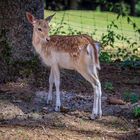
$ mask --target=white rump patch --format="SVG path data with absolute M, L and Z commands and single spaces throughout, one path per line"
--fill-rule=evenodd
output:
M 96 42 L 95 45 L 96 49 L 97 49 L 99 55 L 101 44 L 102 43 Z
M 91 44 L 88 44 L 87 46 L 87 50 L 88 54 L 92 57 L 93 53 L 92 55 L 93 52 L 93 49 Z

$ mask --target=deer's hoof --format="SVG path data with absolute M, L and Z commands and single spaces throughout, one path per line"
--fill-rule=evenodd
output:
M 100 119 L 101 119 L 102 115 L 98 115 L 97 118 Z
M 94 114 L 93 113 L 90 117 L 91 120 L 94 120 L 98 118 L 98 115 Z
M 56 112 L 60 112 L 60 106 L 56 106 L 55 109 Z

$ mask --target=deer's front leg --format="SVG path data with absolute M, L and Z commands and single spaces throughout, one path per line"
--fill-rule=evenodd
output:
M 52 101 L 52 93 L 54 80 L 54 76 L 52 68 L 51 69 L 49 79 L 49 89 L 47 101 L 47 104 L 50 104 Z
M 54 78 L 56 90 L 56 104 L 55 111 L 60 111 L 61 102 L 60 99 L 60 74 L 59 67 L 56 65 L 55 64 L 52 68 L 53 70 Z

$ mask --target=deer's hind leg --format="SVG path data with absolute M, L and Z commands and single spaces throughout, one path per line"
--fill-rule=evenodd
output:
M 102 116 L 101 103 L 101 93 L 102 95 L 101 90 L 101 85 L 99 79 L 97 75 L 97 70 L 95 69 L 94 71 L 92 68 L 92 71 L 89 67 L 81 70 L 78 70 L 79 73 L 89 82 L 90 82 L 94 90 L 94 100 L 92 112 L 91 117 L 91 119 L 94 119 L 99 116 L 98 115 L 101 117 Z
M 101 102 L 102 91 L 101 90 L 101 84 L 98 76 L 97 69 L 97 68 L 92 65 L 91 64 L 90 70 L 94 76 L 95 75 L 97 77 L 99 84 L 98 82 L 98 86 L 96 86 L 96 89 L 95 89 L 98 94 L 98 99 L 97 97 L 98 103 L 98 117 L 100 118 L 102 115 Z

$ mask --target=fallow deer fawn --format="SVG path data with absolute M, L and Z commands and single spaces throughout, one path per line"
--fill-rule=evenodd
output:
M 33 15 L 26 11 L 26 15 L 28 20 L 33 26 L 33 35 L 32 42 L 35 49 L 37 53 L 41 56 L 42 60 L 47 66 L 51 67 L 51 69 L 49 79 L 49 90 L 47 102 L 48 104 L 52 99 L 52 92 L 53 84 L 55 84 L 56 90 L 56 104 L 55 111 L 60 111 L 61 102 L 60 99 L 60 68 L 76 70 L 78 72 L 88 81 L 90 82 L 93 87 L 94 91 L 94 102 L 91 117 L 91 119 L 95 119 L 97 117 L 101 117 L 102 115 L 101 102 L 101 96 L 102 94 L 101 89 L 101 85 L 98 77 L 97 70 L 101 68 L 100 67 L 98 55 L 97 43 L 90 36 L 86 35 L 79 35 L 67 36 L 57 35 L 49 36 L 49 23 L 54 15 L 49 16 L 45 19 L 36 19 Z

